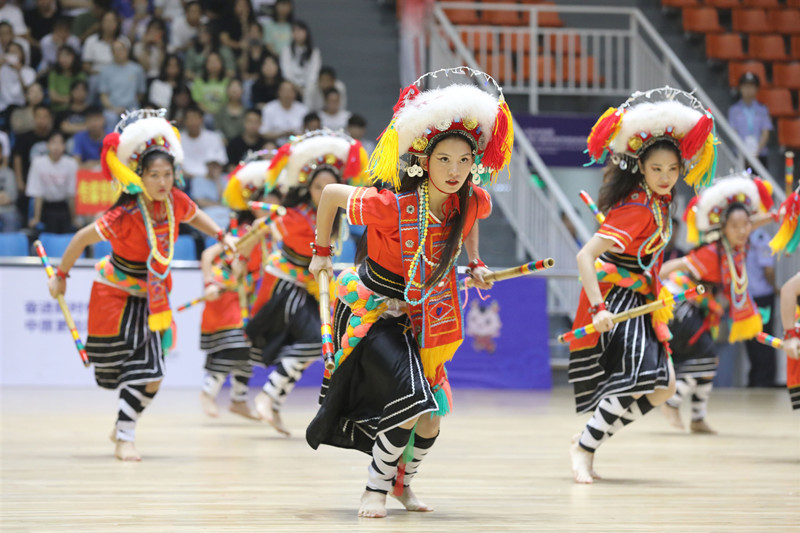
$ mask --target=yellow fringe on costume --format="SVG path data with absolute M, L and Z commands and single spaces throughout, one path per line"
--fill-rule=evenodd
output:
M 706 181 L 713 179 L 714 169 L 716 162 L 716 150 L 715 145 L 719 143 L 715 138 L 713 132 L 708 135 L 700 152 L 700 158 L 691 170 L 686 174 L 685 180 L 687 184 L 695 188 L 707 185 Z
M 760 314 L 757 312 L 747 319 L 733 322 L 731 325 L 728 340 L 729 343 L 748 340 L 753 338 L 764 328 Z
M 228 207 L 234 210 L 241 211 L 249 209 L 243 198 L 241 182 L 234 176 L 231 176 L 227 184 L 223 194 L 223 199 L 226 203 Z
M 420 352 L 423 368 L 426 378 L 432 381 L 436 378 L 438 368 L 442 365 L 451 360 L 462 342 L 463 341 L 459 340 L 448 344 L 432 348 L 421 348 Z
M 699 233 L 696 222 L 696 211 L 693 209 L 687 213 L 686 218 L 686 224 L 687 234 L 686 239 L 688 243 L 695 245 L 699 243 Z
M 379 141 L 369 160 L 369 167 L 373 182 L 379 182 L 389 183 L 397 190 L 400 186 L 400 181 L 397 169 L 399 154 L 399 139 L 398 134 L 394 127 L 395 122 L 394 118 L 381 136 Z
M 171 309 L 157 313 L 150 314 L 148 318 L 148 325 L 150 330 L 153 331 L 158 332 L 167 330 L 170 326 L 172 322 L 172 314 Z
M 140 176 L 139 176 L 125 164 L 121 162 L 117 156 L 116 151 L 112 148 L 107 151 L 106 156 L 106 162 L 114 178 L 122 184 L 123 189 L 133 185 L 139 188 L 148 200 L 152 200 L 144 187 Z
M 783 220 L 778 231 L 769 243 L 769 245 L 773 255 L 785 250 L 790 242 L 793 238 L 798 224 L 798 219 L 786 216 Z
M 666 306 L 653 312 L 653 319 L 655 323 L 661 323 L 666 324 L 673 319 L 673 311 L 675 303 L 673 296 L 667 288 L 662 286 L 659 292 L 658 299 L 662 300 L 666 299 L 668 303 Z

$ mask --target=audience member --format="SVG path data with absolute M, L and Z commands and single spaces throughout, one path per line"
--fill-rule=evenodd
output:
M 312 111 L 306 114 L 303 119 L 303 131 L 305 132 L 314 131 L 322 128 L 323 126 L 320 117 L 317 113 Z
M 25 22 L 29 31 L 28 39 L 32 49 L 32 64 L 37 64 L 41 58 L 41 41 L 44 37 L 52 32 L 56 21 L 60 15 L 60 9 L 57 0 L 36 0 L 34 7 L 24 13 Z
M 246 46 L 245 35 L 251 22 L 256 21 L 252 11 L 251 5 L 249 0 L 234 0 L 228 4 L 230 7 L 224 11 L 216 20 L 214 26 L 215 31 L 219 33 L 221 44 L 230 48 L 237 56 L 242 53 Z
M 104 14 L 108 12 L 111 8 L 111 0 L 92 0 L 89 10 L 75 17 L 72 22 L 71 32 L 83 42 L 87 40 L 89 36 L 97 32 L 100 27 L 100 22 Z
M 25 64 L 25 54 L 23 48 L 15 40 L 8 45 L 6 52 L 0 59 L 0 112 L 5 112 L 11 106 L 25 106 L 25 91 L 36 79 L 36 74 L 34 70 Z
M 73 141 L 73 146 L 72 153 L 81 168 L 95 168 L 100 166 L 100 161 L 104 137 L 108 131 L 105 126 L 105 120 L 103 109 L 98 106 L 93 106 L 88 109 L 85 114 L 86 118 L 86 129 L 75 134 Z
M 86 80 L 86 75 L 82 70 L 81 63 L 77 53 L 70 45 L 64 44 L 59 49 L 56 63 L 47 75 L 47 80 L 48 90 L 51 106 L 54 112 L 59 112 L 64 110 L 69 106 L 71 88 L 74 82 L 78 80 Z
M 280 145 L 284 139 L 292 135 L 300 134 L 302 132 L 303 120 L 307 112 L 305 105 L 297 101 L 297 94 L 293 84 L 287 80 L 283 80 L 279 87 L 277 99 L 263 106 L 262 111 L 262 124 L 260 132 L 267 140 L 277 141 Z
M 325 103 L 323 109 L 319 113 L 323 127 L 333 130 L 344 130 L 347 126 L 351 113 L 341 107 L 340 94 L 336 88 L 331 88 L 326 91 L 325 96 Z
M 193 99 L 206 115 L 212 117 L 222 109 L 227 102 L 227 98 L 226 91 L 231 79 L 225 75 L 223 62 L 219 53 L 212 52 L 207 55 L 203 71 L 201 76 L 194 79 L 191 89 Z
M 182 0 L 154 0 L 154 15 L 162 19 L 173 23 L 182 17 L 184 13 L 184 6 Z
M 190 1 L 186 3 L 185 12 L 179 17 L 173 20 L 170 30 L 170 42 L 169 51 L 172 53 L 183 53 L 189 48 L 193 41 L 198 35 L 199 30 L 203 24 L 203 18 L 202 9 L 200 3 L 196 1 Z
M 133 0 L 133 9 L 134 15 L 130 18 L 123 18 L 122 25 L 122 31 L 128 38 L 131 43 L 135 43 L 143 38 L 151 21 L 156 19 L 153 15 L 150 6 L 150 0 Z M 162 23 L 166 34 L 166 25 Z M 164 38 L 164 44 L 166 47 L 166 41 Z
M 113 44 L 114 61 L 110 64 L 103 67 L 99 78 L 98 87 L 102 104 L 106 111 L 106 125 L 108 129 L 112 129 L 126 110 L 138 107 L 146 89 L 145 75 L 141 65 L 129 60 L 128 47 L 122 39 L 118 39 Z
M 305 104 L 310 110 L 317 111 L 321 110 L 324 105 L 324 94 L 327 90 L 335 88 L 339 91 L 340 97 L 340 105 L 342 109 L 347 109 L 346 86 L 341 80 L 337 79 L 336 71 L 331 66 L 322 66 L 317 79 L 314 83 L 306 87 L 303 100 Z
M 17 181 L 13 171 L 8 165 L 8 153 L 4 150 L 0 150 L 0 232 L 13 232 L 18 230 L 20 226 L 20 219 L 16 204 L 18 193 Z M 3 131 L 0 134 L 5 135 Z
M 12 111 L 10 118 L 11 130 L 16 134 L 24 133 L 33 130 L 34 124 L 34 109 L 43 103 L 44 97 L 44 91 L 39 83 L 35 82 L 28 86 L 25 93 L 26 103 L 24 107 L 17 108 Z
M 44 232 L 57 233 L 69 233 L 75 229 L 75 216 L 74 201 L 78 166 L 75 160 L 65 154 L 65 145 L 63 135 L 57 131 L 53 131 L 47 138 L 47 154 L 35 157 L 32 161 L 28 175 L 26 193 L 33 201 L 33 215 L 27 225 L 34 229 L 42 222 Z
M 167 54 L 166 47 L 166 27 L 163 21 L 154 17 L 147 25 L 146 31 L 141 39 L 134 44 L 133 49 L 133 55 L 138 62 L 143 68 L 148 79 L 154 79 L 158 77 L 164 60 Z
M 67 109 L 61 111 L 55 115 L 55 127 L 66 136 L 70 137 L 81 131 L 86 130 L 86 119 L 85 114 L 89 107 L 88 98 L 88 83 L 83 80 L 74 81 L 70 89 L 70 99 Z
M 172 99 L 169 108 L 168 116 L 170 121 L 180 130 L 185 129 L 185 117 L 189 108 L 196 105 L 192 99 L 190 89 L 185 85 L 181 85 L 173 90 Z
M 280 68 L 277 58 L 271 54 L 267 54 L 263 59 L 260 68 L 260 73 L 258 78 L 252 86 L 250 100 L 253 106 L 261 110 L 264 105 L 276 99 L 278 94 L 278 89 L 283 79 L 281 75 Z
M 768 162 L 767 158 L 768 152 L 767 144 L 773 127 L 767 107 L 755 99 L 760 83 L 759 78 L 751 72 L 746 72 L 741 77 L 739 83 L 740 100 L 729 109 L 728 118 L 731 125 L 743 141 L 749 155 L 757 156 L 761 163 L 766 166 Z
M 52 32 L 44 36 L 40 41 L 41 53 L 41 61 L 37 69 L 40 76 L 47 75 L 53 67 L 57 65 L 58 59 L 58 54 L 62 46 L 67 46 L 74 51 L 75 55 L 79 57 L 81 50 L 81 44 L 79 39 L 75 36 L 70 34 L 70 23 L 68 19 L 64 18 L 59 18 L 55 23 Z
M 262 64 L 264 59 L 269 53 L 268 49 L 263 43 L 263 35 L 261 25 L 257 22 L 251 22 L 246 36 L 245 47 L 238 61 L 238 67 L 242 80 L 246 82 L 252 82 L 259 78 Z
M 13 29 L 14 35 L 24 37 L 28 35 L 28 29 L 25 22 L 23 13 L 19 7 L 9 0 L 0 0 L 0 20 L 4 20 L 8 22 Z
M 185 87 L 183 63 L 179 56 L 172 54 L 168 54 L 164 59 L 161 66 L 159 76 L 150 83 L 147 100 L 159 108 L 164 108 L 169 110 L 171 103 L 173 93 L 177 87 Z
M 243 90 L 241 81 L 237 79 L 233 79 L 228 85 L 226 95 L 226 103 L 214 117 L 214 124 L 216 129 L 221 132 L 226 142 L 236 137 L 242 133 L 244 125 L 244 119 L 245 107 L 242 100 L 243 96 Z
M 280 56 L 284 48 L 289 46 L 292 39 L 293 5 L 292 0 L 276 0 L 274 6 L 274 13 L 272 18 L 263 21 L 264 35 L 264 41 L 270 51 L 277 56 Z
M 205 175 L 195 177 L 192 182 L 192 197 L 199 207 L 211 217 L 222 229 L 228 225 L 230 209 L 222 205 L 222 196 L 225 186 L 222 175 L 224 166 L 227 162 L 227 158 L 219 157 L 219 154 L 212 154 L 207 158 L 206 165 L 207 170 Z
M 186 77 L 190 80 L 194 80 L 198 78 L 202 75 L 208 56 L 212 53 L 216 53 L 221 57 L 224 67 L 224 77 L 229 78 L 235 77 L 236 73 L 236 66 L 234 54 L 229 47 L 220 44 L 219 36 L 211 31 L 208 24 L 203 24 L 200 29 L 197 36 L 193 39 L 192 44 L 186 51 L 185 62 L 185 69 Z
M 368 154 L 371 154 L 376 146 L 375 141 L 366 138 L 366 131 L 367 123 L 364 117 L 354 113 L 349 119 L 346 131 L 352 138 L 360 141 Z
M 185 128 L 181 133 L 181 142 L 184 153 L 184 174 L 188 182 L 197 177 L 205 176 L 207 171 L 206 162 L 212 155 L 227 163 L 227 158 L 224 144 L 219 134 L 204 128 L 203 123 L 204 117 L 203 112 L 198 106 L 194 105 L 186 109 Z
M 749 248 L 746 258 L 746 271 L 749 282 L 748 289 L 757 307 L 762 310 L 763 326 L 762 331 L 769 335 L 773 335 L 773 312 L 775 305 L 776 282 L 775 277 L 775 269 L 776 259 L 771 250 L 769 244 L 772 237 L 764 228 L 757 228 L 751 232 L 749 239 Z M 750 364 L 747 387 L 772 387 L 776 386 L 777 360 L 775 349 L 753 340 L 749 340 L 744 343 Z
M 258 133 L 261 125 L 261 113 L 255 109 L 249 109 L 244 113 L 243 124 L 243 129 L 241 134 L 229 140 L 227 147 L 227 155 L 229 163 L 229 168 L 233 168 L 251 151 L 256 151 L 260 150 L 266 140 Z
M 84 43 L 82 50 L 82 58 L 84 70 L 91 74 L 99 74 L 104 66 L 114 63 L 114 56 L 112 46 L 114 42 L 118 40 L 124 43 L 127 49 L 131 46 L 127 38 L 121 34 L 121 23 L 117 14 L 112 11 L 107 11 L 101 18 L 99 30 L 88 37 Z
M 302 21 L 295 21 L 293 25 L 292 40 L 289 46 L 283 48 L 280 54 L 280 64 L 283 77 L 294 84 L 298 94 L 303 94 L 306 87 L 318 79 L 321 63 L 321 55 L 319 49 L 314 47 L 310 31 L 308 25 Z
M 43 105 L 34 109 L 34 129 L 27 133 L 17 136 L 14 145 L 12 155 L 12 163 L 17 183 L 18 192 L 17 205 L 23 220 L 27 221 L 28 213 L 28 199 L 25 193 L 28 174 L 31 162 L 35 157 L 47 154 L 47 141 L 53 129 L 53 116 L 50 109 Z

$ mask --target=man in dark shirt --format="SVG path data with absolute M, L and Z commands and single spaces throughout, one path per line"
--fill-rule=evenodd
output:
M 248 151 L 256 151 L 261 149 L 265 142 L 264 138 L 258 133 L 261 125 L 261 113 L 255 109 L 250 109 L 245 112 L 244 119 L 244 129 L 242 134 L 230 140 L 227 146 L 227 151 L 229 166 L 229 170 L 235 168 L 243 158 L 247 155 Z
M 12 153 L 13 168 L 16 178 L 18 191 L 17 204 L 24 227 L 27 223 L 28 217 L 28 198 L 25 193 L 28 172 L 32 158 L 41 155 L 47 155 L 47 140 L 53 128 L 53 116 L 51 110 L 47 107 L 41 105 L 34 108 L 34 130 L 17 136 Z

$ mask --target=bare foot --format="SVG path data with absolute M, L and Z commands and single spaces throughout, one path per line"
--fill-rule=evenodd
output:
M 265 421 L 274 427 L 278 432 L 290 437 L 290 433 L 288 430 L 283 424 L 278 410 L 274 409 L 272 400 L 267 394 L 262 391 L 256 397 L 254 401 L 256 410 L 261 420 Z
M 685 427 L 680 417 L 679 409 L 671 406 L 666 403 L 661 405 L 660 409 L 669 424 L 673 427 L 682 431 L 685 431 Z
M 251 407 L 247 401 L 242 401 L 238 402 L 232 401 L 230 405 L 229 410 L 231 412 L 252 420 L 261 420 L 261 418 L 257 412 Z
M 392 496 L 398 500 L 408 511 L 421 512 L 430 512 L 434 510 L 433 508 L 427 505 L 418 499 L 410 487 L 404 487 L 401 496 L 396 496 L 392 491 Z
M 576 434 L 572 439 L 572 443 L 570 449 L 570 453 L 574 478 L 576 483 L 585 484 L 592 484 L 594 479 L 593 470 L 593 462 L 594 454 L 587 451 L 579 445 L 580 434 Z
M 141 461 L 141 457 L 138 452 L 134 444 L 135 442 L 118 440 L 116 442 L 115 455 L 119 460 L 136 462 Z
M 361 504 L 358 513 L 358 517 L 373 518 L 383 518 L 387 515 L 386 506 L 386 495 L 382 493 L 366 490 L 361 497 Z
M 210 396 L 204 392 L 201 391 L 200 396 L 200 401 L 202 408 L 206 415 L 213 418 L 217 418 L 219 415 L 219 413 L 215 398 Z
M 711 428 L 704 419 L 703 420 L 695 421 L 693 420 L 690 425 L 690 430 L 692 433 L 707 434 L 717 434 L 717 431 Z

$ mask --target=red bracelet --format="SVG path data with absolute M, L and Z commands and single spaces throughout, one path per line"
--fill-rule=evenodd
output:
M 470 270 L 474 270 L 475 268 L 482 267 L 486 268 L 486 264 L 480 259 L 473 259 L 475 260 L 468 262 L 468 267 Z
M 59 266 L 56 270 L 55 275 L 64 281 L 69 277 L 68 273 L 63 272 Z
M 784 340 L 788 340 L 792 338 L 800 338 L 800 327 L 795 327 L 795 328 L 787 330 L 784 335 Z
M 222 243 L 224 239 L 224 234 L 223 230 L 219 230 L 216 237 L 218 241 Z
M 315 242 L 311 242 L 310 244 L 313 254 L 322 257 L 328 257 L 332 256 L 333 250 L 333 246 L 328 246 L 326 247 L 319 245 Z
M 607 310 L 606 307 L 605 302 L 602 302 L 598 304 L 599 305 L 589 307 L 589 311 L 591 315 L 595 316 L 598 312 Z

